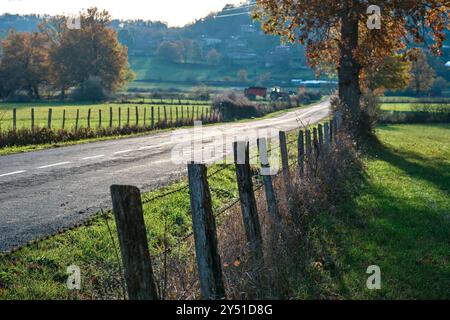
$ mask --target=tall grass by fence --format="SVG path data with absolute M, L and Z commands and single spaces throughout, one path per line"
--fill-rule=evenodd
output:
M 248 251 L 242 252 L 233 264 L 238 267 L 242 261 L 249 261 L 254 265 L 265 265 L 261 232 L 264 226 L 261 222 L 256 203 L 256 193 L 264 188 L 271 223 L 281 224 L 272 177 L 268 174 L 271 168 L 268 159 L 269 152 L 266 139 L 259 139 L 257 144 L 259 152 L 260 164 L 256 171 L 250 164 L 249 141 L 239 141 L 234 144 L 234 163 L 239 196 L 223 208 L 217 211 L 213 210 L 210 193 L 215 191 L 209 187 L 208 179 L 217 174 L 221 169 L 209 174 L 205 165 L 193 163 L 188 165 L 188 184 L 176 190 L 158 196 L 159 199 L 177 192 L 185 192 L 189 189 L 193 231 L 176 244 L 163 252 L 163 263 L 167 267 L 167 253 L 193 237 L 197 267 L 195 271 L 194 283 L 186 284 L 185 273 L 179 272 L 177 276 L 182 277 L 184 291 L 190 290 L 197 285 L 202 299 L 222 299 L 227 297 L 224 282 L 230 275 L 224 273 L 224 268 L 228 268 L 229 263 L 221 259 L 218 248 L 219 237 L 217 218 L 239 203 Z M 145 298 L 158 299 L 166 298 L 167 282 L 167 273 L 164 271 L 164 290 L 158 290 L 158 295 L 145 283 L 156 283 L 156 279 L 147 280 L 148 275 L 153 274 L 151 261 L 142 271 L 142 261 L 148 259 L 147 239 L 137 236 L 135 230 L 144 228 L 141 205 L 155 200 L 155 198 L 141 201 L 136 188 L 128 186 L 112 186 L 113 211 L 118 229 L 119 239 L 133 239 L 127 242 L 121 241 L 121 249 L 128 296 L 133 299 Z M 340 119 L 336 118 L 312 130 L 300 130 L 296 139 L 288 141 L 286 132 L 280 132 L 279 145 L 281 156 L 282 169 L 281 173 L 285 186 L 289 213 L 296 219 L 293 198 L 292 178 L 289 172 L 295 167 L 299 179 L 303 179 L 307 176 L 313 176 L 316 169 L 319 156 L 324 149 L 331 150 L 334 144 L 338 142 L 339 136 Z M 264 276 L 253 270 L 249 276 L 256 285 L 264 286 Z M 139 270 L 138 274 L 146 273 L 141 282 L 127 276 L 134 270 Z M 290 162 L 292 152 L 296 153 L 295 161 Z M 141 226 L 122 227 L 130 223 L 137 224 Z M 139 254 L 132 248 L 143 248 Z M 152 257 L 153 261 L 160 261 L 160 257 Z M 128 218 L 132 216 L 139 216 L 132 221 Z M 231 167 L 225 164 L 223 168 Z

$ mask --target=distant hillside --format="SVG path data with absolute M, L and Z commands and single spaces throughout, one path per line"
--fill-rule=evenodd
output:
M 292 86 L 294 79 L 310 80 L 315 78 L 315 73 L 307 67 L 304 49 L 301 45 L 282 45 L 278 37 L 263 34 L 258 22 L 252 21 L 245 7 L 233 7 L 227 6 L 220 12 L 208 16 L 182 28 L 169 28 L 166 23 L 140 20 L 126 21 L 114 20 L 112 26 L 118 33 L 120 42 L 129 47 L 129 61 L 137 76 L 136 81 L 131 87 L 159 86 L 192 85 L 200 83 L 225 86 L 270 85 Z M 35 15 L 22 16 L 16 15 L 2 15 L 0 19 L 0 38 L 6 36 L 8 30 L 29 31 L 35 30 L 43 17 Z M 447 40 L 444 47 L 444 56 L 432 62 L 439 75 L 450 81 L 450 72 L 441 69 L 442 61 L 450 61 L 450 39 Z

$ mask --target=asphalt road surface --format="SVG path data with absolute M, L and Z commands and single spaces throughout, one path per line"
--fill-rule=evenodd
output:
M 188 129 L 130 138 L 91 143 L 6 156 L 0 156 L 0 252 L 10 250 L 31 241 L 56 233 L 64 227 L 69 227 L 85 220 L 102 208 L 111 208 L 109 187 L 114 184 L 122 184 L 135 185 L 143 191 L 148 191 L 186 175 L 186 162 L 190 160 L 192 154 L 195 160 L 203 159 L 208 164 L 230 154 L 233 141 L 247 138 L 254 143 L 259 136 L 276 137 L 279 130 L 290 130 L 320 121 L 329 115 L 329 100 L 308 108 L 294 110 L 272 118 L 247 122 L 224 124 L 193 129 Z

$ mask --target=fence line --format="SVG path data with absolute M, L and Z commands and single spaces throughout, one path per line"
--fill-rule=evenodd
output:
M 82 118 L 80 109 L 52 108 L 44 109 L 43 107 L 39 108 L 22 109 L 14 108 L 4 112 L 5 118 L 0 120 L 2 130 L 8 130 L 29 129 L 34 130 L 40 127 L 44 127 L 48 129 L 62 129 L 70 131 L 77 131 L 83 128 L 79 121 L 85 122 L 85 127 L 91 129 L 94 127 L 100 128 L 119 129 L 123 128 L 122 119 L 122 107 L 119 105 L 114 113 L 114 107 L 85 108 L 86 112 Z M 197 109 L 197 116 L 192 112 L 192 118 L 187 118 L 183 116 L 179 119 L 178 106 L 157 106 L 158 110 L 157 118 L 155 115 L 155 106 L 150 106 L 150 112 L 148 112 L 149 106 L 135 106 L 135 121 L 131 119 L 130 107 L 126 107 L 126 127 L 131 127 L 155 129 L 160 129 L 170 127 L 179 127 L 187 125 L 192 125 L 194 120 L 201 120 L 206 123 L 215 123 L 220 120 L 216 117 L 205 118 L 205 111 L 208 112 L 213 107 L 209 105 L 191 106 Z M 109 118 L 105 126 L 103 116 L 108 113 L 109 108 Z M 98 125 L 91 126 L 96 122 L 92 121 L 97 121 Z M 98 110 L 97 116 L 93 111 Z M 58 124 L 55 127 L 55 120 Z M 42 125 L 45 120 L 45 126 Z
M 265 188 L 268 212 L 273 218 L 277 218 L 278 213 L 274 210 L 273 204 L 277 207 L 276 199 L 273 193 L 273 184 L 263 177 L 263 182 L 254 188 L 250 164 L 249 141 L 233 143 L 235 166 L 239 196 L 217 212 L 213 211 L 211 199 L 211 189 L 208 183 L 208 179 L 233 165 L 224 165 L 208 175 L 206 165 L 193 163 L 188 165 L 188 185 L 141 202 L 147 203 L 166 196 L 189 189 L 193 227 L 191 232 L 181 239 L 174 245 L 166 249 L 163 254 L 168 253 L 194 235 L 201 293 L 204 299 L 219 299 L 225 297 L 220 259 L 217 249 L 217 243 L 216 218 L 240 203 L 243 223 L 253 261 L 258 261 L 262 263 L 262 240 L 255 197 L 255 192 Z M 340 122 L 334 119 L 329 123 L 310 130 L 299 130 L 297 139 L 287 142 L 287 136 L 285 132 L 280 132 L 280 145 L 282 157 L 282 175 L 285 182 L 287 194 L 292 186 L 290 172 L 296 165 L 299 171 L 305 170 L 304 163 L 308 164 L 308 171 L 312 170 L 312 162 L 317 162 L 319 152 L 322 148 L 327 147 L 327 142 L 337 142 L 336 129 L 339 129 Z M 268 167 L 266 141 L 260 139 L 257 144 L 261 158 L 261 173 Z M 297 157 L 289 163 L 287 146 L 292 144 L 297 142 Z M 329 130 L 332 123 L 334 131 Z M 306 142 L 306 148 L 302 143 Z

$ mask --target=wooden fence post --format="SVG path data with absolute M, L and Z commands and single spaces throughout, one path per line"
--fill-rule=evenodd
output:
M 317 159 L 319 152 L 318 132 L 317 128 L 313 128 L 313 144 L 314 152 L 316 159 Z
M 31 128 L 33 132 L 35 128 L 35 115 L 34 108 L 31 108 Z
M 329 121 L 330 133 L 330 144 L 332 144 L 334 140 L 335 133 L 335 129 L 334 124 L 332 120 Z
M 173 106 L 171 106 L 170 109 L 170 127 L 174 126 L 173 125 Z
M 195 243 L 196 255 L 202 298 L 209 300 L 220 299 L 225 299 L 225 291 L 223 281 L 221 260 L 218 251 L 215 217 L 212 210 L 211 196 L 207 178 L 207 170 L 205 165 L 192 163 L 188 165 L 188 172 L 190 196 L 190 204 L 191 208 Z
M 89 129 L 91 126 L 91 110 L 89 107 L 88 112 L 87 125 Z
M 109 111 L 110 114 L 109 125 L 110 128 L 113 128 L 113 109 L 111 106 L 109 109 L 110 113 Z
M 117 226 L 119 242 L 121 250 L 128 295 L 130 300 L 158 300 L 155 284 L 153 277 L 153 273 L 148 245 L 140 192 L 138 188 L 131 186 L 124 186 L 112 185 L 111 191 L 113 210 Z
M 102 111 L 103 110 L 99 109 L 99 123 L 98 127 L 101 128 L 102 126 Z
M 167 110 L 166 106 L 163 106 L 164 116 L 164 127 L 167 127 L 167 122 L 168 124 L 167 119 L 168 121 L 167 116 Z
M 136 119 L 135 126 L 138 127 L 139 125 L 139 111 L 138 106 L 135 107 Z
M 262 239 L 258 215 L 255 196 L 253 188 L 252 175 L 249 160 L 249 142 L 233 142 L 234 157 L 241 208 L 247 240 L 250 244 L 250 248 L 253 254 L 254 261 L 259 261 L 263 258 L 262 247 Z
M 127 127 L 131 126 L 130 125 L 130 107 L 128 107 L 127 110 Z
M 190 111 L 189 107 L 186 107 L 187 112 L 187 116 L 186 121 L 187 119 L 187 124 L 190 123 L 190 112 L 188 111 Z
M 154 111 L 154 106 L 152 106 L 151 109 L 151 128 L 154 129 L 155 127 L 155 123 L 154 119 L 155 121 L 154 114 L 155 116 Z
M 270 168 L 269 156 L 267 146 L 267 138 L 259 138 L 257 141 L 260 158 L 261 166 L 261 174 L 262 174 L 265 191 L 268 211 L 270 216 L 274 222 L 279 223 L 281 220 L 278 210 L 278 204 L 275 193 L 273 185 L 271 167 Z
M 13 110 L 13 130 L 15 131 L 17 127 L 17 111 L 15 107 Z
M 308 173 L 310 172 L 311 168 L 312 150 L 311 132 L 310 130 L 306 130 L 306 162 Z
M 50 129 L 52 128 L 52 108 L 49 108 L 48 113 L 48 121 L 47 128 Z
M 144 106 L 144 111 L 143 124 L 145 128 L 146 126 L 147 111 L 147 107 L 145 106 Z
M 319 124 L 318 127 L 318 132 L 319 146 L 322 146 L 324 143 L 324 139 L 323 128 L 322 124 Z
M 305 151 L 305 146 L 304 135 L 304 131 L 302 130 L 299 131 L 298 140 L 298 161 L 299 175 L 301 179 L 304 175 Z
M 282 167 L 283 179 L 286 191 L 286 194 L 288 202 L 289 211 L 291 215 L 294 215 L 296 211 L 295 206 L 293 202 L 293 190 L 290 178 L 289 169 L 289 158 L 287 146 L 287 139 L 286 132 L 280 130 L 279 134 L 280 152 L 281 150 Z
M 179 122 L 179 114 L 178 105 L 176 108 L 176 122 L 175 126 L 178 126 Z
M 161 119 L 160 106 L 158 106 L 157 115 L 158 113 L 158 120 L 157 124 L 159 128 L 161 125 Z
M 181 122 L 184 123 L 184 106 L 181 106 Z
M 66 115 L 66 111 L 64 108 L 63 112 L 62 127 L 63 131 L 65 129 Z
M 330 129 L 329 124 L 327 121 L 324 125 L 324 142 L 325 146 L 328 146 L 330 143 Z
M 121 107 L 119 107 L 118 110 L 118 126 L 120 130 L 121 127 L 122 118 L 121 120 L 122 113 L 121 112 Z
M 78 131 L 79 125 L 79 119 L 80 111 L 78 108 L 76 114 L 75 127 L 75 131 Z

